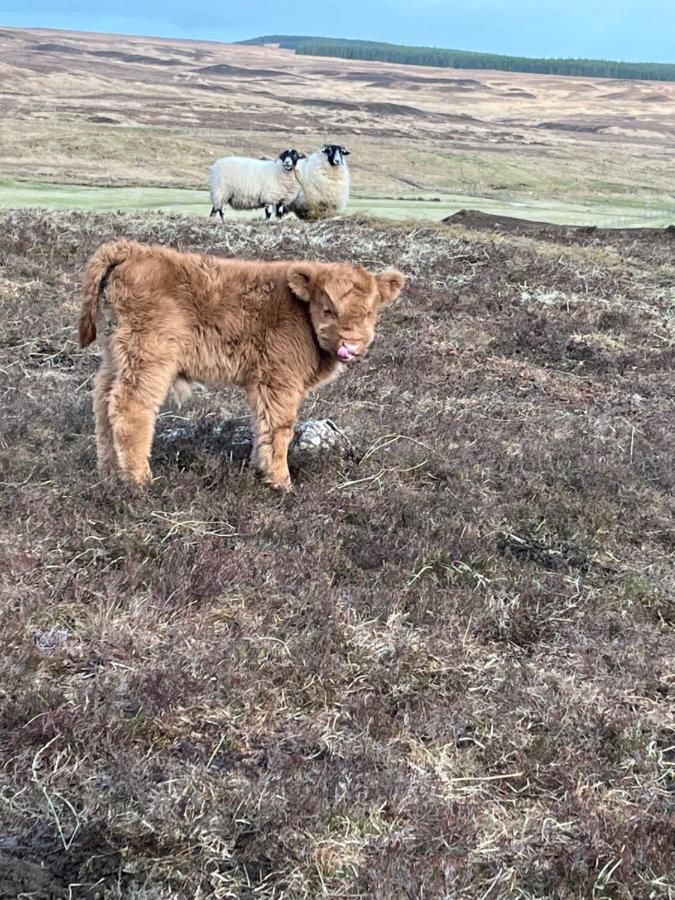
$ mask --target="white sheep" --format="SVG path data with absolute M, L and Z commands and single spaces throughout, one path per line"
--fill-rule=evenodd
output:
M 283 215 L 283 211 L 293 211 L 300 219 L 318 219 L 333 215 L 346 209 L 350 190 L 350 173 L 345 157 L 351 153 L 343 145 L 327 144 L 321 149 L 300 162 L 293 173 L 300 185 L 301 190 L 290 202 L 286 202 L 282 211 L 277 206 L 277 215 Z
M 210 196 L 212 205 L 211 215 L 219 214 L 223 220 L 223 208 L 228 205 L 234 210 L 245 210 L 265 208 L 267 218 L 271 217 L 271 210 L 276 208 L 279 215 L 283 215 L 283 211 L 287 204 L 296 197 L 300 189 L 295 173 L 295 168 L 299 160 L 305 159 L 305 155 L 294 149 L 287 149 L 282 152 L 277 160 L 264 160 L 241 157 L 224 157 L 218 160 L 210 167 L 208 179 Z

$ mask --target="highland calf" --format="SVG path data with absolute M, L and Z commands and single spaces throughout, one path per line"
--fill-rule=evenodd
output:
M 335 376 L 340 366 L 363 355 L 373 339 L 378 310 L 399 296 L 405 278 L 396 270 L 373 276 L 363 268 L 342 263 L 286 262 L 253 262 L 223 259 L 121 240 L 101 246 L 86 266 L 79 342 L 84 348 L 96 338 L 97 328 L 108 322 L 101 367 L 96 378 L 94 401 L 98 462 L 102 475 L 123 474 L 140 484 L 151 478 L 149 458 L 157 411 L 174 383 L 186 380 L 235 384 L 245 389 L 253 417 L 256 460 L 272 487 L 290 488 L 287 452 L 301 400 L 310 390 Z

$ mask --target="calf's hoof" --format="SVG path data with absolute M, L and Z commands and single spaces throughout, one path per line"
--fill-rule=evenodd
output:
M 292 491 L 293 488 L 290 476 L 283 478 L 274 478 L 270 477 L 266 478 L 267 484 L 275 490 L 286 493 Z
M 118 479 L 119 471 L 116 465 L 113 461 L 99 461 L 97 465 L 97 471 L 101 480 L 106 480 L 110 481 Z
M 153 479 L 152 472 L 149 466 L 147 466 L 131 471 L 125 471 L 122 476 L 124 481 L 139 488 L 145 487 L 151 483 Z

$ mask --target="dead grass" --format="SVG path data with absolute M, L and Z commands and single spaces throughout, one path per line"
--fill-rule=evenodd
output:
M 0 657 L 0 897 L 232 898 L 658 898 L 672 896 L 673 650 L 673 328 L 672 237 L 629 235 L 498 236 L 463 229 L 359 222 L 252 224 L 123 215 L 0 213 L 0 397 L 0 572 L 2 653 Z M 246 469 L 198 445 L 177 460 L 168 440 L 157 441 L 154 484 L 146 494 L 112 490 L 96 481 L 89 392 L 97 354 L 77 350 L 75 332 L 82 264 L 99 241 L 121 235 L 218 253 L 267 258 L 301 256 L 402 268 L 411 285 L 385 318 L 370 357 L 306 404 L 304 415 L 330 416 L 355 444 L 351 457 L 327 455 L 295 471 L 296 494 L 279 501 Z M 180 420 L 214 422 L 242 415 L 242 399 L 230 390 L 195 397 L 190 406 L 162 412 L 160 437 Z
M 0 44 L 4 128 L 0 134 L 0 174 L 5 177 L 73 184 L 204 188 L 208 164 L 227 152 L 258 156 L 296 145 L 307 153 L 329 140 L 350 144 L 354 196 L 405 198 L 458 194 L 546 201 L 597 201 L 672 209 L 672 155 L 675 85 L 634 82 L 483 71 L 447 70 L 301 56 L 274 48 L 24 29 L 1 29 Z

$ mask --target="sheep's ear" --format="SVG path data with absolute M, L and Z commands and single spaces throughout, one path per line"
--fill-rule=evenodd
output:
M 376 278 L 379 294 L 379 305 L 382 306 L 389 304 L 399 295 L 405 283 L 405 278 L 402 273 L 392 270 L 377 275 Z
M 312 297 L 312 288 L 313 266 L 306 264 L 296 264 L 289 269 L 287 279 L 290 290 L 298 297 L 306 302 L 310 302 Z
M 341 146 L 341 154 L 344 156 L 350 155 L 351 153 L 351 151 L 350 151 L 343 146 L 342 148 Z

